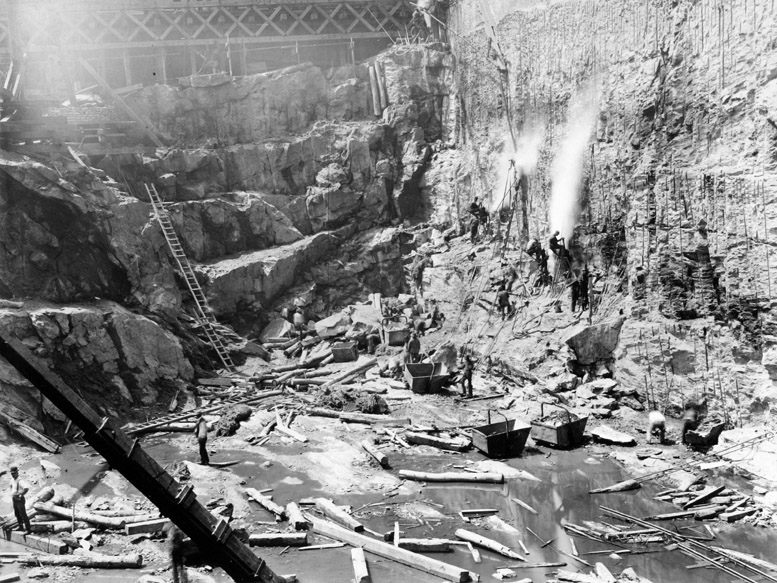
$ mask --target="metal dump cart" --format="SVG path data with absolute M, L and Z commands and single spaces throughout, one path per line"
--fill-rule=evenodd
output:
M 541 418 L 531 422 L 531 432 L 532 438 L 536 441 L 545 443 L 560 448 L 571 448 L 576 447 L 582 443 L 584 432 L 587 422 L 588 417 L 584 417 L 573 419 L 571 414 L 567 409 L 560 407 L 566 414 L 559 419 L 546 419 L 544 412 L 544 402 L 541 405 Z
M 488 424 L 483 426 L 471 428 L 471 437 L 473 445 L 479 450 L 491 458 L 504 458 L 518 456 L 522 452 L 531 429 L 530 425 L 522 420 L 510 419 L 500 413 L 504 418 L 504 422 L 491 423 L 491 410 L 488 410 Z
M 421 394 L 430 393 L 436 393 L 440 391 L 445 383 L 449 380 L 449 374 L 446 367 L 443 363 L 405 363 L 404 376 L 410 387 L 413 392 Z
M 342 342 L 331 345 L 332 355 L 335 362 L 347 362 L 356 361 L 358 358 L 358 347 L 357 342 Z
M 390 346 L 400 346 L 404 345 L 410 335 L 410 330 L 407 326 L 408 321 L 406 316 L 398 316 L 398 318 L 404 319 L 404 325 L 399 322 L 395 322 L 390 318 L 383 318 L 382 323 L 386 344 Z M 386 326 L 393 326 L 390 328 Z

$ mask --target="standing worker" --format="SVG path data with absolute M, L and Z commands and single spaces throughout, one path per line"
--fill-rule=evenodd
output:
M 168 551 L 170 556 L 171 566 L 173 577 L 173 583 L 187 583 L 187 576 L 184 564 L 184 543 L 184 536 L 180 529 L 175 524 L 171 524 L 168 531 L 167 541 Z
M 471 243 L 474 245 L 476 241 L 478 233 L 479 225 L 479 220 L 477 216 L 473 216 L 470 220 L 469 226 L 470 238 Z
M 509 316 L 510 308 L 509 293 L 506 289 L 504 284 L 502 284 L 499 289 L 496 296 L 495 303 L 499 311 L 502 320 Z
M 201 462 L 201 465 L 209 466 L 209 456 L 206 448 L 208 429 L 207 422 L 200 412 L 195 425 L 194 432 L 199 444 L 199 453 Z
M 305 319 L 301 307 L 297 307 L 293 315 L 293 323 L 299 335 L 300 342 L 303 338 L 304 332 L 306 327 L 305 323 Z
M 465 355 L 463 361 L 464 366 L 461 378 L 462 397 L 468 397 L 472 398 L 473 394 L 472 378 L 474 369 L 474 363 L 470 355 Z
M 420 341 L 416 332 L 412 332 L 405 346 L 406 353 L 405 360 L 406 362 L 413 363 L 419 362 L 420 358 L 420 354 L 421 348 Z
M 579 279 L 575 278 L 570 285 L 571 305 L 571 312 L 574 314 L 578 305 L 582 305 L 581 296 L 581 284 Z
M 20 529 L 28 533 L 31 531 L 30 521 L 26 512 L 26 501 L 25 496 L 29 489 L 29 485 L 18 477 L 18 468 L 15 466 L 10 467 L 11 483 L 10 491 L 11 493 L 13 510 Z
M 589 302 L 590 290 L 589 286 L 590 278 L 590 273 L 587 264 L 586 264 L 583 271 L 581 275 L 580 285 L 581 289 L 581 296 L 580 300 L 581 308 L 584 311 L 589 308 Z

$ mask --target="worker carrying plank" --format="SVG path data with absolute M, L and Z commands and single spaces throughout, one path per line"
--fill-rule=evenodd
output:
M 10 490 L 12 501 L 13 510 L 20 530 L 26 531 L 28 534 L 31 530 L 30 520 L 27 515 L 26 508 L 26 501 L 25 496 L 29 489 L 29 485 L 19 478 L 18 469 L 15 465 L 10 468 L 11 481 Z

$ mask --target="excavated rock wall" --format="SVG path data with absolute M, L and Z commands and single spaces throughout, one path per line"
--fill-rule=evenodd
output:
M 134 109 L 148 118 L 175 147 L 158 150 L 155 156 L 124 155 L 90 158 L 53 157 L 44 163 L 6 152 L 0 153 L 2 227 L 0 237 L 0 299 L 23 300 L 23 308 L 0 311 L 5 328 L 53 365 L 54 369 L 106 413 L 132 418 L 143 407 L 169 401 L 169 393 L 192 379 L 194 367 L 207 364 L 206 351 L 185 324 L 191 301 L 147 200 L 146 184 L 156 185 L 216 315 L 244 334 L 256 333 L 285 293 L 302 298 L 312 313 L 321 315 L 374 291 L 393 295 L 406 289 L 403 257 L 413 245 L 412 236 L 398 229 L 380 230 L 403 220 L 417 221 L 426 205 L 419 185 L 431 159 L 433 143 L 443 136 L 445 107 L 453 61 L 446 46 L 399 47 L 381 56 L 390 101 L 380 116 L 373 113 L 368 64 L 326 72 L 310 65 L 234 80 L 220 75 L 189 79 L 186 87 L 153 86 L 127 97 Z M 0 367 L 0 408 L 27 422 L 56 418 L 56 412 L 9 367 Z
M 577 219 L 568 241 L 577 268 L 585 262 L 617 279 L 630 301 L 621 304 L 636 318 L 625 323 L 622 347 L 621 374 L 634 377 L 634 386 L 644 390 L 644 366 L 663 372 L 673 406 L 702 387 L 729 407 L 763 411 L 775 402 L 773 355 L 777 351 L 771 300 L 777 288 L 774 249 L 777 233 L 775 146 L 777 138 L 777 54 L 772 43 L 777 27 L 773 5 L 765 0 L 720 2 L 712 0 L 589 0 L 584 2 L 561 0 L 460 0 L 451 7 L 452 45 L 457 62 L 454 134 L 460 148 L 447 152 L 434 172 L 450 178 L 449 186 L 431 185 L 431 195 L 453 221 L 473 196 L 484 196 L 495 209 L 508 186 L 510 159 L 528 172 L 528 197 L 518 197 L 516 206 L 525 208 L 512 232 L 523 245 L 529 236 L 539 236 L 546 246 L 552 224 L 571 207 L 570 200 L 554 208 L 551 194 L 580 165 Z M 585 134 L 579 122 L 591 119 L 590 136 L 584 136 L 580 155 L 561 157 L 571 135 Z
M 554 172 L 553 164 L 578 116 L 591 115 L 594 123 L 582 163 L 579 216 L 571 246 L 579 260 L 622 271 L 635 298 L 644 298 L 644 308 L 679 318 L 712 315 L 747 318 L 771 305 L 770 286 L 776 275 L 766 253 L 774 244 L 777 217 L 773 208 L 775 127 L 770 120 L 776 105 L 775 52 L 770 44 L 776 25 L 769 2 L 662 1 L 647 3 L 629 0 L 490 2 L 485 18 L 479 1 L 459 1 L 452 10 L 455 41 L 463 165 L 457 175 L 462 189 L 471 184 L 468 194 L 485 194 L 492 202 L 502 195 L 509 159 L 536 169 L 530 175 L 528 230 L 518 229 L 519 236 L 538 235 L 547 239 L 550 191 L 564 170 Z M 496 44 L 487 36 L 483 21 L 496 24 Z M 570 104 L 582 98 L 586 105 L 570 114 Z M 509 122 L 516 136 L 518 152 L 513 152 Z

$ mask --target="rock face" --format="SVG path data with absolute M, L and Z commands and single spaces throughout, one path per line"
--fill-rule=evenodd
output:
M 586 327 L 575 333 L 566 340 L 566 344 L 574 351 L 579 362 L 584 365 L 589 365 L 601 360 L 610 359 L 618 344 L 621 328 L 624 322 L 624 318 L 618 318 L 612 321 L 601 324 Z
M 127 415 L 134 407 L 154 405 L 162 392 L 171 392 L 194 377 L 193 367 L 185 355 L 181 341 L 154 321 L 130 312 L 115 303 L 104 301 L 93 307 L 65 307 L 50 305 L 14 310 L 0 310 L 0 320 L 4 330 L 19 339 L 38 356 L 51 360 L 57 373 L 86 399 L 105 413 Z M 7 404 L 34 418 L 40 409 L 41 395 L 7 363 L 0 361 L 0 385 L 3 391 L 0 407 Z M 45 405 L 54 418 L 59 416 Z
M 61 177 L 51 168 L 17 155 L 5 154 L 0 157 L 0 180 L 5 185 L 0 191 L 0 208 L 2 212 L 2 227 L 0 233 L 0 297 L 34 297 L 61 302 L 85 300 L 97 296 L 122 300 L 130 291 L 130 281 L 123 267 L 113 254 L 112 243 L 107 227 L 110 219 L 109 206 L 118 202 L 113 192 L 87 171 L 74 170 Z
M 451 25 L 458 35 L 456 44 L 458 103 L 455 116 L 466 131 L 461 140 L 460 166 L 452 173 L 455 188 L 498 204 L 510 159 L 531 172 L 527 229 L 519 223 L 517 234 L 522 241 L 558 228 L 565 229 L 575 261 L 619 273 L 623 284 L 640 308 L 635 313 L 657 312 L 670 318 L 691 319 L 712 314 L 742 324 L 756 344 L 761 318 L 765 318 L 767 330 L 773 327 L 773 310 L 768 310 L 777 276 L 777 262 L 767 259 L 777 228 L 777 213 L 770 197 L 777 183 L 773 157 L 775 130 L 769 118 L 777 103 L 777 83 L 770 40 L 777 26 L 773 20 L 754 20 L 752 6 L 726 4 L 725 11 L 731 22 L 749 22 L 738 35 L 730 35 L 727 26 L 708 26 L 711 1 L 657 1 L 650 12 L 634 0 L 592 4 L 491 1 L 503 64 L 482 27 L 481 4 L 475 0 L 463 0 L 451 9 Z M 580 177 L 567 193 L 579 203 L 580 214 L 563 222 L 550 212 L 553 187 L 576 167 Z M 566 136 L 573 135 L 587 143 L 577 156 L 562 158 Z M 560 33 L 565 42 L 554 42 Z M 506 63 L 506 75 L 498 68 Z

